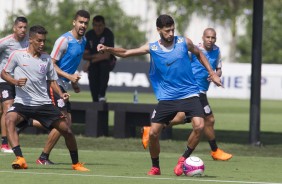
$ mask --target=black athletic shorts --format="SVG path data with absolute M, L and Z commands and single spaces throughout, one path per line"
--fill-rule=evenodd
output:
M 202 107 L 204 111 L 204 115 L 207 116 L 212 114 L 212 111 L 210 107 L 208 102 L 207 95 L 203 93 L 200 93 L 199 96 Z M 191 117 L 187 117 L 187 115 L 184 120 L 184 123 L 190 123 L 191 121 Z
M 11 112 L 15 112 L 22 116 L 25 120 L 32 119 L 34 119 L 40 122 L 46 129 L 50 130 L 53 128 L 52 125 L 55 121 L 65 118 L 65 117 L 57 107 L 52 104 L 47 104 L 39 106 L 26 106 L 22 104 L 18 103 L 15 103 L 9 108 L 7 113 Z
M 53 104 L 58 107 L 61 111 L 68 111 L 66 112 L 71 113 L 71 103 L 69 101 L 65 102 L 56 92 L 54 92 L 52 88 L 48 85 L 48 92 L 49 96 L 51 99 Z M 61 90 L 63 93 L 67 93 L 62 86 L 59 86 Z
M 178 112 L 185 112 L 186 117 L 190 118 L 195 117 L 204 117 L 204 113 L 203 110 L 199 97 L 192 97 L 190 98 L 178 100 L 169 100 L 159 101 L 158 105 L 157 106 L 153 112 L 151 119 L 151 122 L 164 123 L 168 124 L 170 120 L 172 120 Z
M 204 112 L 205 116 L 211 115 L 212 113 L 212 111 L 207 98 L 207 95 L 203 93 L 198 94 L 200 95 L 200 99 Z
M 12 98 L 12 101 L 15 97 L 15 86 L 6 82 L 1 82 L 0 85 L 0 102 L 2 103 L 7 100 L 11 100 Z

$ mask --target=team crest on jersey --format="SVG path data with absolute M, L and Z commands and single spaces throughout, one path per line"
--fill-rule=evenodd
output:
M 104 44 L 105 42 L 105 37 L 102 37 L 100 40 L 100 44 Z
M 159 49 L 158 48 L 156 45 L 152 45 L 151 48 L 154 52 L 155 51 Z
M 65 103 L 63 99 L 58 99 L 57 102 L 58 107 L 62 108 L 63 107 L 65 106 Z
M 184 38 L 178 38 L 177 41 L 177 43 L 181 43 L 184 42 Z
M 39 72 L 43 74 L 46 73 L 47 64 L 40 64 L 39 67 L 40 67 Z
M 6 98 L 9 97 L 9 94 L 7 90 L 3 90 L 2 93 L 2 98 Z

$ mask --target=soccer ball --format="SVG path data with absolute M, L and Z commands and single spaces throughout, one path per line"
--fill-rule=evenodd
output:
M 183 171 L 186 176 L 201 176 L 203 173 L 205 168 L 204 163 L 199 157 L 193 156 L 188 157 L 184 162 L 183 165 Z

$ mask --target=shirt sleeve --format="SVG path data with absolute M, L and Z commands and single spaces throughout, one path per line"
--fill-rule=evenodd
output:
M 66 37 L 61 37 L 57 39 L 54 45 L 53 49 L 51 53 L 51 57 L 56 60 L 58 60 L 56 61 L 60 60 L 65 53 L 68 47 L 68 41 Z
M 13 73 L 13 72 L 17 65 L 17 61 L 16 56 L 17 58 L 16 53 L 18 51 L 15 51 L 11 53 L 7 61 L 6 65 L 5 65 L 3 70 L 4 70 L 9 73 Z
M 49 63 L 49 68 L 47 74 L 47 78 L 46 76 L 47 80 L 57 80 L 58 78 L 58 76 L 54 68 L 53 62 L 51 61 L 51 57 Z

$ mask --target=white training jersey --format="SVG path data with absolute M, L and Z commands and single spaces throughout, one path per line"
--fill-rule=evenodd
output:
M 23 87 L 16 86 L 16 96 L 14 102 L 16 103 L 20 103 L 27 106 L 39 106 L 45 104 L 52 104 L 51 100 L 47 92 L 47 80 L 57 80 L 58 78 L 57 74 L 54 68 L 51 57 L 46 53 L 41 53 L 41 56 L 38 58 L 33 57 L 30 53 L 27 52 L 27 48 L 23 49 L 17 50 L 12 53 L 8 59 L 8 61 L 4 68 L 5 71 L 9 73 L 14 72 L 14 79 L 24 78 L 28 78 L 26 83 Z
M 28 45 L 28 36 L 27 36 L 21 41 L 20 42 L 14 38 L 14 34 L 11 34 L 1 39 L 0 40 L 0 71 L 2 71 L 2 70 L 6 64 L 9 56 L 12 52 L 19 49 L 26 48 Z M 0 82 L 7 82 L 5 81 L 4 81 L 0 76 Z

